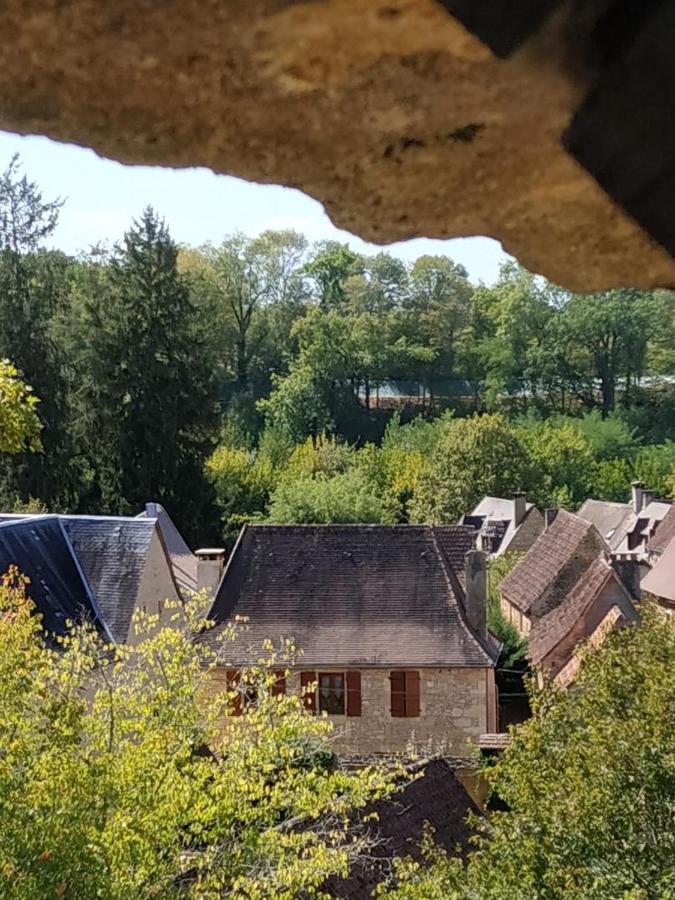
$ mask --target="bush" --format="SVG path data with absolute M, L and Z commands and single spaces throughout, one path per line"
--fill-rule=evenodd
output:
M 394 524 L 395 518 L 382 498 L 376 495 L 358 471 L 352 470 L 328 479 L 323 477 L 302 479 L 280 483 L 271 498 L 268 522 L 276 524 L 322 524 L 353 523 Z

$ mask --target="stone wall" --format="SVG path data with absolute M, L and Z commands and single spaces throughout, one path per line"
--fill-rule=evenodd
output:
M 336 752 L 344 756 L 386 753 L 404 753 L 414 748 L 418 753 L 441 752 L 455 756 L 469 756 L 470 742 L 476 742 L 480 734 L 496 730 L 496 700 L 493 669 L 475 668 L 433 669 L 420 669 L 420 716 L 412 718 L 393 718 L 390 712 L 390 686 L 388 669 L 361 669 L 361 685 L 362 713 L 360 717 L 328 716 L 334 724 L 333 744 Z M 286 682 L 286 691 L 301 693 L 299 672 L 291 672 Z M 213 675 L 220 689 L 226 686 L 225 672 L 219 671 Z
M 511 604 L 501 595 L 500 600 L 501 610 L 504 618 L 516 628 L 521 636 L 528 637 L 531 626 L 530 619 Z
M 506 549 L 506 553 L 519 553 L 528 551 L 540 535 L 544 529 L 544 518 L 542 512 L 534 506 L 527 514 L 524 520 Z
M 175 613 L 175 609 L 166 609 L 166 601 L 176 601 L 180 599 L 171 571 L 169 562 L 158 534 L 157 528 L 155 528 L 145 562 L 136 604 L 136 608 L 145 612 L 149 615 L 160 615 L 160 623 L 167 626 L 171 618 Z M 138 638 L 135 636 L 132 622 L 128 637 L 129 643 L 135 643 Z

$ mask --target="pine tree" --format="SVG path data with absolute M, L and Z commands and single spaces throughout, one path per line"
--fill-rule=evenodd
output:
M 205 323 L 200 322 L 184 280 L 177 270 L 177 247 L 164 224 L 149 207 L 127 232 L 121 245 L 115 248 L 109 265 L 90 273 L 90 290 L 82 301 L 78 379 L 79 425 L 92 467 L 94 492 L 89 504 L 115 514 L 134 513 L 150 498 L 165 505 L 189 536 L 199 533 L 209 496 L 202 470 L 215 425 L 216 408 L 211 375 L 202 348 Z
M 69 438 L 67 390 L 61 349 L 53 339 L 52 322 L 66 302 L 68 275 L 71 260 L 62 253 L 43 249 L 42 244 L 53 232 L 57 224 L 61 200 L 45 201 L 37 185 L 21 175 L 18 157 L 14 156 L 0 178 L 0 358 L 10 358 L 24 379 L 41 399 L 39 413 L 42 424 L 42 452 L 0 457 L 0 504 L 8 509 L 17 499 L 21 501 L 38 498 L 51 509 L 62 509 L 76 506 L 79 498 L 79 476 L 76 453 Z

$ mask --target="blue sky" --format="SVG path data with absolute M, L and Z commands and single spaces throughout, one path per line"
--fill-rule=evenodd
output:
M 133 218 L 149 203 L 166 219 L 173 237 L 180 242 L 197 245 L 208 240 L 216 242 L 237 229 L 254 236 L 266 228 L 296 228 L 313 241 L 327 238 L 345 241 L 360 252 L 377 252 L 378 248 L 334 227 L 318 202 L 296 190 L 275 186 L 254 184 L 230 177 L 217 175 L 206 169 L 175 169 L 124 165 L 99 157 L 91 150 L 38 137 L 26 137 L 0 132 L 0 172 L 4 169 L 13 153 L 20 153 L 24 172 L 39 185 L 46 200 L 59 196 L 67 200 L 51 243 L 67 252 L 75 253 L 101 241 L 113 242 L 121 236 Z M 466 267 L 474 281 L 494 282 L 500 263 L 507 258 L 497 241 L 477 237 L 445 241 L 420 239 L 389 245 L 389 251 L 402 258 L 410 260 L 425 253 L 446 254 Z

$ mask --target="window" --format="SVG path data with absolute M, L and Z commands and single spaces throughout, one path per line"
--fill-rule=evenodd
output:
M 335 715 L 344 715 L 345 711 L 345 679 L 343 673 L 319 673 L 318 682 L 319 689 L 318 693 L 319 697 L 319 710 L 328 714 Z
M 303 698 L 303 703 L 308 710 L 314 713 L 318 711 L 333 715 L 346 715 L 350 717 L 360 717 L 362 713 L 361 692 L 361 673 L 356 670 L 342 672 L 321 672 L 305 671 L 300 673 Z
M 420 713 L 420 677 L 418 671 L 392 671 L 390 675 L 391 695 L 391 717 L 418 717 Z

